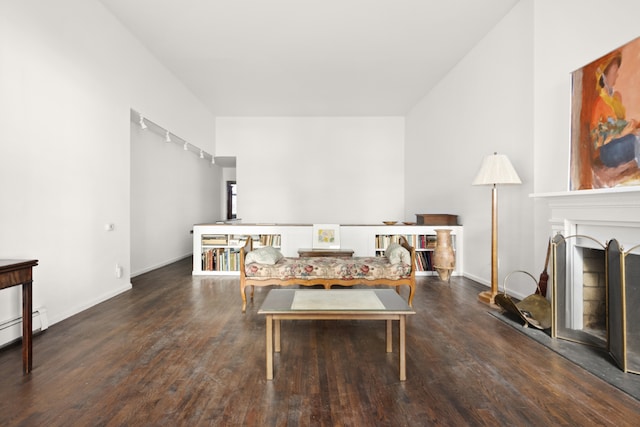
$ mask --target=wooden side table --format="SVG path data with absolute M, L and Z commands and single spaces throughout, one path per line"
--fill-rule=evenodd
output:
M 328 257 L 349 258 L 353 256 L 354 251 L 350 249 L 341 249 L 319 248 L 300 248 L 298 252 L 299 257 Z
M 26 374 L 30 373 L 32 369 L 32 267 L 38 265 L 38 260 L 4 260 L 0 259 L 0 289 L 8 288 L 13 286 L 22 285 L 22 322 L 23 326 L 22 339 L 23 372 Z

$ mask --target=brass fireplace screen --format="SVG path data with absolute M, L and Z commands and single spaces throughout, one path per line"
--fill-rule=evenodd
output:
M 552 240 L 552 320 L 551 333 L 553 337 L 605 348 L 619 367 L 625 372 L 640 374 L 640 244 L 625 250 L 615 238 L 604 244 L 591 237 L 580 235 L 564 236 L 557 234 Z M 601 275 L 604 283 L 601 290 L 584 287 L 585 277 L 583 262 L 587 252 L 592 250 L 601 251 L 603 271 Z M 585 303 L 584 294 L 602 294 L 602 303 L 606 309 L 602 310 L 604 327 L 600 331 L 585 326 L 583 310 L 594 302 Z

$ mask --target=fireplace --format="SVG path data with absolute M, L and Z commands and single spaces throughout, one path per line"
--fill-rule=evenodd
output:
M 535 195 L 547 199 L 550 208 L 553 239 L 551 282 L 552 296 L 552 336 L 606 349 L 616 364 L 626 372 L 640 373 L 640 187 L 618 189 L 581 191 L 548 195 Z
M 606 348 L 607 344 L 607 271 L 605 246 L 596 240 L 588 236 L 580 235 L 564 236 L 557 234 L 552 241 L 553 250 L 551 284 L 552 296 L 552 336 L 595 346 Z

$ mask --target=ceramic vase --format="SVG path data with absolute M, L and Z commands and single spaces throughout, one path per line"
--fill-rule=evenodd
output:
M 436 245 L 433 256 L 433 266 L 442 281 L 449 281 L 451 274 L 455 267 L 455 255 L 452 244 L 451 229 L 436 229 Z

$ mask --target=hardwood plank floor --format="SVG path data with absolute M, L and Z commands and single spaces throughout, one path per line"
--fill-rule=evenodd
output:
M 19 343 L 0 350 L 0 426 L 138 426 L 210 425 L 233 426 L 452 426 L 471 425 L 548 426 L 639 425 L 640 402 L 487 314 L 488 308 L 475 300 L 480 287 L 470 280 L 453 277 L 450 285 L 433 278 L 420 279 L 414 303 L 417 314 L 407 319 L 407 382 L 399 382 L 397 343 L 392 354 L 385 353 L 385 330 L 383 321 L 283 321 L 282 326 L 282 352 L 275 355 L 274 381 L 265 381 L 265 318 L 256 313 L 269 288 L 256 289 L 255 303 L 242 315 L 238 279 L 192 276 L 189 258 L 133 279 L 134 289 L 57 324 L 34 338 L 34 372 L 23 377 Z

